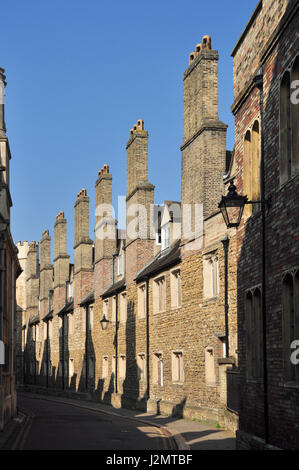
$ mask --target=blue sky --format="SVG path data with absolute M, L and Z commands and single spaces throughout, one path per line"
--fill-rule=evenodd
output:
M 144 119 L 146 128 L 149 132 L 149 181 L 156 186 L 155 202 L 160 203 L 167 199 L 180 200 L 181 146 L 183 135 L 183 74 L 188 65 L 189 54 L 205 33 L 212 36 L 213 48 L 219 50 L 219 119 L 229 124 L 227 148 L 232 149 L 234 142 L 233 118 L 230 109 L 233 99 L 232 66 L 231 52 L 257 4 L 257 0 L 238 1 L 204 0 L 155 0 L 144 2 L 87 0 L 83 1 L 71 0 L 11 0 L 2 5 L 1 39 L 2 43 L 0 66 L 5 67 L 8 84 L 6 91 L 6 125 L 12 153 L 11 167 L 12 229 L 14 240 L 40 240 L 42 232 L 48 228 L 52 234 L 56 214 L 63 209 L 68 220 L 68 252 L 72 254 L 74 213 L 73 206 L 77 193 L 85 187 L 91 199 L 91 237 L 93 233 L 94 213 L 94 185 L 98 172 L 104 163 L 108 163 L 113 177 L 114 205 L 118 195 L 124 195 L 126 190 L 126 145 L 132 125 L 140 118 Z

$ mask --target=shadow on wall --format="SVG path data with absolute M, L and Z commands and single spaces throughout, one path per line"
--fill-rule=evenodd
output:
M 282 287 L 283 273 L 299 264 L 298 251 L 294 250 L 298 232 L 299 206 L 298 181 L 298 162 L 299 148 L 298 139 L 285 136 L 292 126 L 298 129 L 299 105 L 290 104 L 290 85 L 292 81 L 299 78 L 298 41 L 290 51 L 286 50 L 286 42 L 291 43 L 297 36 L 298 20 L 294 18 L 277 43 L 276 58 L 273 64 L 273 77 L 264 99 L 264 115 L 263 119 L 265 176 L 265 199 L 271 198 L 271 206 L 266 209 L 265 222 L 266 228 L 265 253 L 266 275 L 266 321 L 268 380 L 269 441 L 272 445 L 286 449 L 297 449 L 299 445 L 299 429 L 295 427 L 299 417 L 299 404 L 296 390 L 288 389 L 277 385 L 286 382 L 283 357 L 284 357 L 283 342 L 284 335 Z M 238 340 L 240 380 L 239 424 L 240 430 L 263 439 L 265 435 L 265 428 L 263 371 L 263 335 L 262 320 L 263 316 L 261 282 L 262 284 L 262 219 L 260 209 L 247 219 L 237 270 L 238 318 Z M 290 0 L 278 27 L 282 26 L 297 2 Z M 287 98 L 283 103 L 285 83 L 288 83 Z M 255 194 L 252 199 L 260 199 L 264 194 Z M 237 189 L 241 194 L 241 183 L 237 180 Z M 296 146 L 296 152 L 291 153 L 292 144 Z M 244 174 L 244 178 L 252 178 L 257 176 Z M 259 101 L 259 90 L 256 89 L 256 100 Z M 285 179 L 290 181 L 287 185 L 281 186 Z M 280 132 L 283 138 L 280 145 Z M 288 114 L 284 119 L 283 113 Z M 291 324 L 286 326 L 291 329 Z

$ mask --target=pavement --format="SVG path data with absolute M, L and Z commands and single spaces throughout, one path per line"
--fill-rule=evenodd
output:
M 18 402 L 21 407 L 16 421 L 12 421 L 4 432 L 0 434 L 0 449 L 28 449 L 53 448 L 64 449 L 77 448 L 80 444 L 85 449 L 92 449 L 99 448 L 120 450 L 124 449 L 189 450 L 235 450 L 235 435 L 227 430 L 217 428 L 215 423 L 202 422 L 176 418 L 126 409 L 117 409 L 105 404 L 82 400 L 23 392 L 19 394 Z M 82 444 L 82 436 L 87 440 Z M 67 440 L 71 434 L 71 440 Z M 7 438 L 5 442 L 5 433 Z

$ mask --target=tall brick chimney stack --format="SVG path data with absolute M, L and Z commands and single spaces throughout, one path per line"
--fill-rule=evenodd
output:
M 40 318 L 42 319 L 48 312 L 48 298 L 49 290 L 53 288 L 53 267 L 51 263 L 50 251 L 51 249 L 51 238 L 48 230 L 45 230 L 42 235 L 42 238 L 40 244 L 40 300 Z
M 148 180 L 148 133 L 144 128 L 144 121 L 140 118 L 130 131 L 130 138 L 126 145 L 127 155 L 127 179 L 126 216 L 126 267 L 126 279 L 131 282 L 139 269 L 145 265 L 153 255 L 153 240 L 151 240 L 151 207 L 154 203 L 154 186 Z
M 54 225 L 54 298 L 53 305 L 55 314 L 64 306 L 65 302 L 65 283 L 69 277 L 69 255 L 67 254 L 66 231 L 67 220 L 64 217 L 64 213 L 60 212 L 56 217 L 56 221 Z
M 6 80 L 5 71 L 4 69 L 0 67 L 0 137 L 5 137 L 6 135 L 5 114 L 5 97 L 4 99 L 5 94 Z
M 227 125 L 220 121 L 218 115 L 218 64 L 219 56 L 217 51 L 212 49 L 212 41 L 210 36 L 204 36 L 201 43 L 196 45 L 195 50 L 189 57 L 189 66 L 184 74 L 184 137 L 182 147 L 182 206 L 184 211 L 184 204 L 203 204 L 203 213 L 205 218 L 218 210 L 218 203 L 221 197 L 223 189 L 223 175 L 225 171 L 226 149 L 226 137 Z M 194 222 L 191 227 L 194 231 Z M 184 226 L 184 213 L 182 227 Z
M 93 242 L 89 237 L 89 198 L 86 189 L 84 188 L 77 194 L 77 198 L 74 205 L 75 217 L 75 229 L 74 252 L 74 304 L 77 305 L 87 293 L 91 290 L 92 286 L 93 254 Z
M 27 316 L 28 321 L 35 316 L 38 312 L 39 294 L 39 275 L 38 252 L 38 243 L 34 241 L 29 245 L 29 252 L 28 250 L 26 273 L 27 271 L 26 288 L 26 294 Z
M 95 297 L 98 298 L 104 289 L 108 287 L 112 281 L 112 270 L 111 259 L 116 250 L 116 241 L 117 231 L 116 227 L 117 223 L 113 217 L 112 206 L 112 176 L 109 172 L 109 167 L 106 163 L 98 173 L 98 178 L 95 184 L 96 201 L 95 234 Z

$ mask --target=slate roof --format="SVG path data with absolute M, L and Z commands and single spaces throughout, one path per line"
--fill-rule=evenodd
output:
M 173 245 L 162 251 L 152 260 L 143 268 L 138 272 L 136 277 L 136 281 L 139 282 L 146 279 L 146 278 L 158 273 L 167 268 L 176 264 L 180 262 L 181 260 L 180 240 L 179 240 L 173 244 Z
M 126 285 L 125 283 L 125 279 L 120 279 L 122 280 L 118 281 L 110 286 L 109 288 L 105 290 L 101 296 L 103 299 L 108 297 L 121 291 L 125 289 Z
M 81 306 L 87 305 L 93 303 L 94 301 L 94 291 L 92 291 L 88 294 L 81 300 L 80 305 Z

